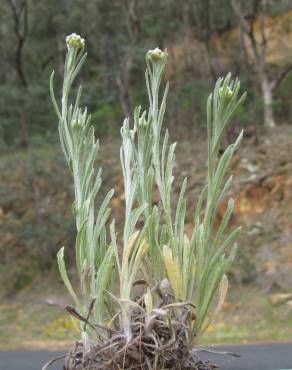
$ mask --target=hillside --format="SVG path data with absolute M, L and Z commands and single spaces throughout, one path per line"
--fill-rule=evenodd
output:
M 292 58 L 292 46 L 291 42 L 292 32 L 292 9 L 284 13 L 272 16 L 265 15 L 265 31 L 267 42 L 266 60 L 268 64 L 272 66 L 275 71 L 279 68 L 290 62 Z M 242 54 L 240 36 L 240 31 L 238 27 L 229 27 L 221 31 L 213 32 L 210 36 L 209 46 L 211 59 L 221 70 L 233 70 L 235 66 L 237 69 L 242 60 Z M 201 74 L 208 76 L 208 62 L 206 59 L 206 52 L 204 43 L 194 36 L 190 29 L 182 35 L 175 37 L 175 41 L 170 48 L 170 55 L 174 60 L 176 73 L 184 68 L 187 56 L 191 59 L 191 63 L 195 64 Z M 244 39 L 249 60 L 253 64 L 253 59 L 250 42 L 244 34 Z M 261 39 L 259 20 L 256 19 L 254 25 L 254 31 L 257 42 Z M 170 62 L 170 69 L 172 69 Z

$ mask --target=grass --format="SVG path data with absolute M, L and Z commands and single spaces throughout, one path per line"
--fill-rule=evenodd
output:
M 231 344 L 243 343 L 281 341 L 291 341 L 292 335 L 292 309 L 288 305 L 284 303 L 280 305 L 274 306 L 269 302 L 269 297 L 260 289 L 256 287 L 238 287 L 235 289 L 230 289 L 229 301 L 226 306 L 222 314 L 224 317 L 224 321 L 218 321 L 216 325 L 208 330 L 203 340 L 205 344 L 215 343 L 220 344 L 226 343 Z
M 0 304 L 0 334 L 1 350 L 12 350 L 19 349 L 23 350 L 40 349 L 53 349 L 70 347 L 69 346 L 73 342 L 69 339 L 74 337 L 73 328 L 70 327 L 70 322 L 67 316 L 56 312 L 51 309 L 44 310 L 40 305 L 34 304 L 33 306 L 28 304 L 24 305 L 20 302 L 14 303 Z
M 203 339 L 203 344 L 233 344 L 261 342 L 281 342 L 291 341 L 292 335 L 292 317 L 288 321 L 282 322 L 272 321 L 268 319 L 264 319 L 257 323 L 251 323 L 247 325 L 239 324 L 235 325 L 225 324 L 224 322 L 220 322 L 212 331 L 207 333 Z
M 62 307 L 67 299 L 67 294 L 61 284 L 53 287 L 50 282 L 52 279 L 52 275 L 43 283 L 34 283 L 23 290 L 12 298 L 7 298 L 1 297 L 0 310 L 0 350 L 17 350 L 48 349 L 52 350 L 62 348 L 68 348 L 72 343 L 72 338 L 76 338 L 76 332 L 73 324 L 69 316 Z M 61 306 L 48 305 L 48 300 L 57 302 Z

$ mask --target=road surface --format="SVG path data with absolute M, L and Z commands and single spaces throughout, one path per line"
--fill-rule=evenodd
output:
M 245 345 L 235 346 L 213 347 L 209 349 L 220 351 L 229 351 L 238 353 L 242 356 L 239 358 L 235 358 L 224 355 L 216 355 L 208 353 L 203 353 L 199 356 L 203 358 L 207 358 L 219 365 L 220 365 L 220 370 L 292 370 L 292 343 L 282 344 L 277 344 Z M 41 367 L 49 360 L 53 357 L 58 355 L 59 353 L 46 352 L 40 351 L 35 351 L 33 352 L 0 352 L 0 370 L 41 370 Z M 49 368 L 53 370 L 62 370 L 62 359 L 61 362 Z

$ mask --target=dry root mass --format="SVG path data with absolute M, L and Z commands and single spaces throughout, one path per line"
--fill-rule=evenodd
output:
M 89 318 L 85 319 L 71 309 L 69 311 L 73 316 L 77 317 L 96 330 L 98 341 L 92 342 L 77 341 L 73 349 L 66 355 L 65 360 L 64 370 L 118 370 L 122 369 L 133 370 L 158 370 L 163 369 L 180 370 L 208 370 L 217 368 L 217 366 L 205 361 L 201 361 L 198 356 L 198 352 L 193 351 L 191 340 L 192 336 L 190 332 L 192 321 L 195 320 L 194 307 L 191 303 L 186 302 L 178 303 L 174 302 L 172 296 L 168 296 L 167 302 L 163 302 L 158 309 L 152 311 L 151 315 L 147 316 L 145 309 L 144 297 L 140 298 L 133 307 L 131 317 L 131 340 L 127 339 L 125 335 L 119 330 L 115 330 L 95 325 L 89 322 Z M 121 318 L 117 316 L 116 322 L 112 327 L 119 327 Z M 47 370 L 44 366 L 43 370 Z

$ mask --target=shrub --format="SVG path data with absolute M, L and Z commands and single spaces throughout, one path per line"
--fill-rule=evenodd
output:
M 66 170 L 66 164 L 56 147 L 49 145 L 44 148 L 32 148 L 6 154 L 2 159 L 0 165 L 1 176 L 0 197 L 1 201 L 0 206 L 0 232 L 1 236 L 0 247 L 0 279 L 2 288 L 6 294 L 11 294 L 27 285 L 42 273 L 47 273 L 55 264 L 55 257 L 59 243 L 71 243 L 74 239 L 74 224 L 67 206 L 73 195 L 69 180 L 64 174 Z M 72 252 L 70 257 L 72 261 Z

